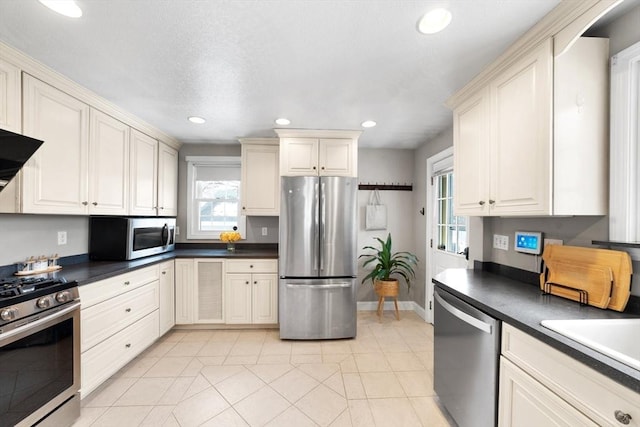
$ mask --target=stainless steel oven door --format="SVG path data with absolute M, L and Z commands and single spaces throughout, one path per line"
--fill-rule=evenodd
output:
M 0 334 L 0 426 L 30 426 L 44 418 L 55 409 L 76 395 L 80 388 L 80 302 L 76 302 L 16 322 L 26 322 L 11 330 Z

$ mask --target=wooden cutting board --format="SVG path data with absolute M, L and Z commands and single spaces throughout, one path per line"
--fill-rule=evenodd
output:
M 547 270 L 540 275 L 540 284 L 542 291 L 546 282 L 558 283 L 562 284 L 563 280 L 568 287 L 576 287 L 589 293 L 588 303 L 595 306 L 620 311 L 624 310 L 629 299 L 630 293 L 632 268 L 630 256 L 626 252 L 604 249 L 597 249 L 571 246 L 549 245 L 545 249 L 542 257 Z M 551 286 L 550 293 L 570 299 L 578 300 L 578 292 L 565 290 L 556 286 Z M 607 304 L 605 304 L 607 291 L 611 294 Z M 612 281 L 608 279 L 610 273 Z M 606 282 L 610 283 L 610 290 L 609 287 Z

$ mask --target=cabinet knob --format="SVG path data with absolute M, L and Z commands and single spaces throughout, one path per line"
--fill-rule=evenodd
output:
M 126 308 L 125 311 L 126 312 L 128 313 L 131 312 L 131 308 Z
M 88 202 L 87 201 L 83 201 L 82 204 L 82 205 L 87 206 L 88 204 Z
M 480 206 L 484 206 L 485 205 L 485 201 L 480 201 L 478 202 Z
M 126 286 L 130 285 L 130 282 L 129 281 L 125 281 L 124 284 L 124 286 Z
M 165 275 L 166 275 L 166 271 L 162 271 L 162 274 Z
M 255 284 L 257 284 L 257 281 L 252 282 Z
M 630 415 L 620 410 L 615 410 L 614 415 L 617 421 L 622 424 L 626 425 L 630 424 L 630 420 L 633 418 Z
M 255 266 L 251 265 L 250 264 L 250 268 L 253 268 Z
M 314 167 L 311 169 L 316 170 L 316 166 L 312 166 Z
M 158 209 L 163 210 L 164 210 L 164 207 L 161 207 Z
M 320 168 L 323 170 L 325 170 L 325 167 L 323 166 Z
M 249 283 L 249 281 L 247 281 L 244 283 L 248 285 Z
M 491 200 L 490 198 L 489 203 L 491 205 L 495 204 L 495 200 Z
M 94 206 L 97 206 L 99 204 L 96 202 L 92 202 L 93 207 Z
M 130 342 L 129 344 L 128 342 L 125 346 L 126 348 L 130 348 L 131 346 Z
M 246 210 L 246 207 L 244 206 L 241 208 L 244 210 Z

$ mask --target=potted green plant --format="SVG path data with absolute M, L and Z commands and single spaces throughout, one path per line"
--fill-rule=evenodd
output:
M 414 268 L 417 264 L 418 260 L 416 256 L 409 252 L 392 252 L 392 239 L 389 233 L 385 242 L 379 238 L 375 238 L 379 243 L 381 247 L 365 246 L 362 250 L 370 250 L 374 252 L 360 255 L 359 258 L 365 259 L 363 267 L 373 264 L 373 269 L 362 280 L 362 284 L 370 279 L 379 298 L 378 309 L 378 314 L 380 316 L 385 297 L 393 297 L 396 309 L 396 317 L 399 319 L 397 303 L 397 296 L 399 292 L 399 278 L 403 278 L 409 290 L 412 282 L 415 277 L 415 273 Z

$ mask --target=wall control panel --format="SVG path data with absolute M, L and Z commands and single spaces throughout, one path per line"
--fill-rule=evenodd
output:
M 543 242 L 541 232 L 533 232 L 515 231 L 514 250 L 518 252 L 537 255 L 541 254 Z

